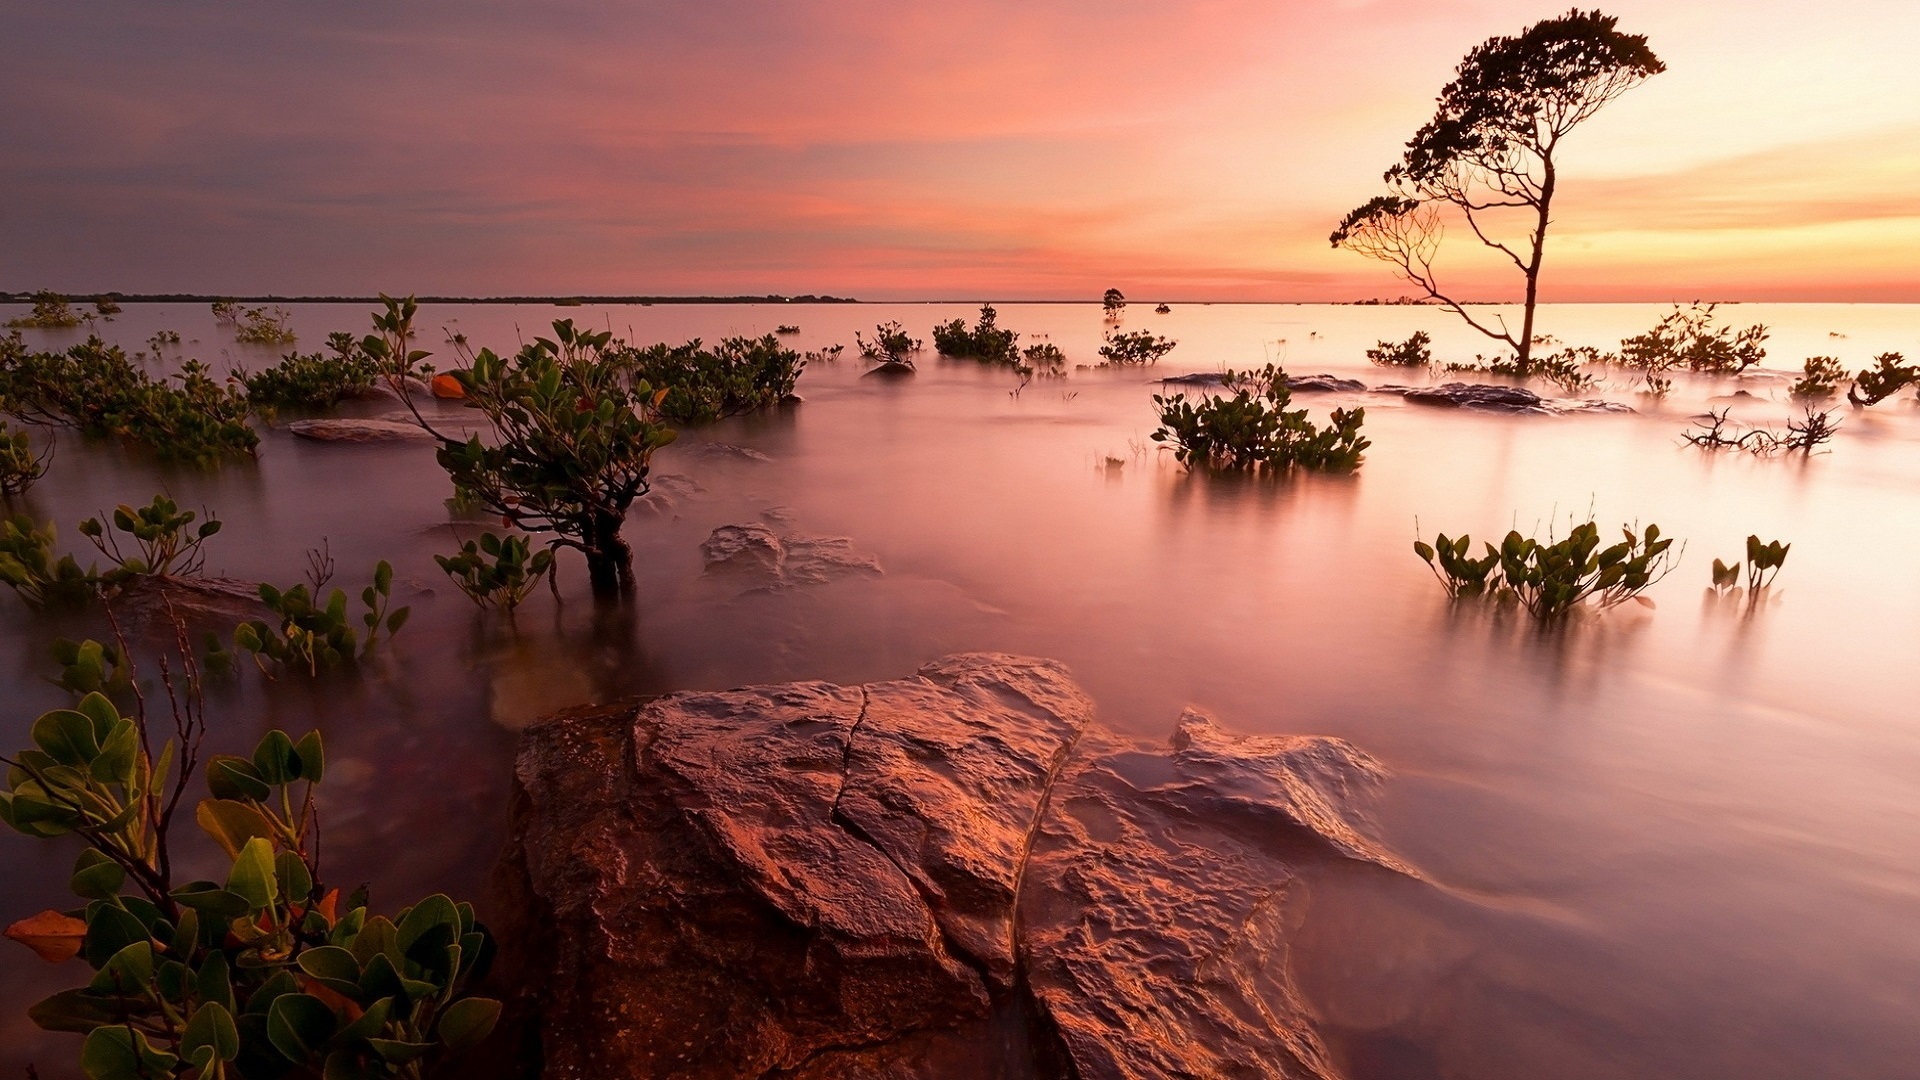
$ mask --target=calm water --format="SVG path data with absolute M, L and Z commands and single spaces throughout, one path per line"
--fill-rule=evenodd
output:
M 1066 660 L 1119 729 L 1160 738 L 1189 703 L 1244 731 L 1339 734 L 1382 758 L 1395 774 L 1374 806 L 1380 835 L 1431 878 L 1433 888 L 1329 880 L 1307 902 L 1295 970 L 1355 1078 L 1894 1078 L 1920 1071 L 1920 679 L 1920 413 L 1909 395 L 1846 419 L 1831 453 L 1800 461 L 1703 456 L 1677 437 L 1711 397 L 1749 389 L 1741 414 L 1781 423 L 1790 411 L 1780 379 L 1689 381 L 1659 405 L 1618 384 L 1598 395 L 1636 405 L 1638 414 L 1515 418 L 1410 407 L 1393 398 L 1301 397 L 1313 410 L 1364 402 L 1373 449 L 1358 476 L 1257 484 L 1190 477 L 1152 448 L 1148 377 L 1088 369 L 1011 394 L 1012 377 L 928 355 L 911 381 L 863 380 L 857 359 L 808 370 L 800 407 L 690 433 L 659 456 L 656 472 L 686 477 L 668 510 L 632 517 L 640 600 L 624 615 L 595 614 L 578 563 L 567 564 L 561 605 L 539 592 L 512 625 L 481 617 L 439 576 L 430 555 L 452 549 L 444 479 L 427 448 L 312 445 L 266 430 L 258 463 L 186 473 L 62 435 L 52 473 L 24 502 L 72 541 L 78 519 L 162 489 L 229 522 L 210 546 L 208 572 L 293 584 L 323 536 L 353 589 L 378 557 L 394 561 L 414 621 L 360 680 L 244 682 L 212 702 L 222 748 L 248 746 L 268 726 L 323 727 L 335 762 L 327 786 L 326 855 L 338 884 L 369 880 L 390 907 L 430 889 L 481 890 L 501 838 L 515 728 L 548 708 L 623 695 L 804 677 L 846 681 L 893 677 L 954 649 L 1022 651 Z M 1629 608 L 1544 636 L 1487 613 L 1451 611 L 1409 546 L 1416 533 L 1545 528 L 1590 510 L 1602 523 L 1655 522 L 1687 543 L 1679 570 L 1651 591 L 1658 610 Z M 1421 309 L 1186 305 L 1159 316 L 1136 304 L 1125 320 L 1181 340 L 1156 376 L 1281 360 L 1291 370 L 1403 382 L 1363 361 L 1373 340 L 1429 330 L 1442 357 L 1469 357 L 1481 344 L 1442 315 Z M 957 305 L 423 309 L 428 348 L 448 329 L 503 350 L 562 314 L 648 342 L 803 327 L 794 344 L 811 349 L 896 317 L 916 333 L 973 309 Z M 753 596 L 702 575 L 699 545 L 712 528 L 772 512 L 803 533 L 849 537 L 882 560 L 885 576 Z M 1768 322 L 1775 367 L 1830 353 L 1858 368 L 1880 350 L 1920 351 L 1920 307 L 1748 305 L 1721 309 L 1737 323 Z M 18 746 L 37 711 L 60 703 L 43 642 L 65 631 L 0 597 L 0 736 Z M 0 969 L 0 1073 L 34 1058 L 52 1079 L 77 1044 L 30 1028 L 24 1005 L 73 978 L 12 947 Z M 1745 619 L 1702 604 L 1711 559 L 1736 557 L 1749 532 L 1794 543 L 1773 606 Z M 100 332 L 133 348 L 164 327 L 217 367 L 271 362 L 273 352 L 234 347 L 201 306 L 135 305 Z M 0 836 L 0 914 L 10 919 L 63 903 L 71 850 Z M 1091 364 L 1102 324 L 1094 306 L 1003 305 L 1001 322 Z M 1551 308 L 1543 325 L 1567 343 L 1610 346 L 1658 317 L 1655 305 Z M 361 308 L 312 306 L 293 311 L 304 349 L 366 322 Z M 698 452 L 710 440 L 758 449 L 770 462 Z

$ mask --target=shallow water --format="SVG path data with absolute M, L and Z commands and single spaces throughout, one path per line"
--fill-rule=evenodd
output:
M 1358 476 L 1265 483 L 1189 477 L 1150 443 L 1152 377 L 1280 360 L 1292 371 L 1406 382 L 1364 362 L 1365 346 L 1427 328 L 1441 357 L 1466 358 L 1482 346 L 1438 312 L 1399 308 L 1185 304 L 1161 316 L 1136 303 L 1125 319 L 1182 341 L 1153 374 L 1084 370 L 1014 390 L 1011 376 L 927 355 L 911 380 L 866 379 L 854 358 L 806 371 L 800 406 L 690 432 L 656 459 L 672 506 L 631 518 L 640 600 L 623 614 L 595 613 L 578 563 L 566 563 L 562 605 L 540 591 L 512 624 L 475 615 L 430 559 L 454 546 L 445 479 L 425 447 L 312 445 L 266 430 L 258 463 L 184 472 L 62 434 L 53 470 L 24 508 L 61 526 L 161 489 L 228 522 L 209 547 L 208 572 L 293 584 L 323 536 L 354 591 L 378 557 L 392 559 L 414 620 L 360 679 L 245 681 L 212 701 L 220 749 L 248 746 L 266 727 L 323 728 L 334 764 L 326 787 L 325 854 L 338 884 L 368 880 L 390 906 L 432 889 L 482 890 L 501 838 L 515 728 L 549 708 L 625 695 L 796 678 L 892 678 L 948 651 L 983 648 L 1067 661 L 1117 728 L 1160 738 L 1190 703 L 1242 731 L 1339 734 L 1379 757 L 1393 773 L 1373 804 L 1379 835 L 1430 879 L 1432 888 L 1329 879 L 1306 902 L 1295 972 L 1356 1079 L 1910 1077 L 1920 1044 L 1920 717 L 1913 706 L 1920 641 L 1920 413 L 1910 395 L 1846 418 L 1831 453 L 1791 461 L 1703 455 L 1678 438 L 1711 397 L 1749 389 L 1737 413 L 1781 423 L 1791 412 L 1780 378 L 1684 381 L 1663 405 L 1636 396 L 1623 378 L 1597 395 L 1636 406 L 1637 414 L 1509 417 L 1427 408 L 1376 395 L 1300 395 L 1312 411 L 1364 403 L 1373 447 Z M 1687 543 L 1679 569 L 1650 592 L 1658 608 L 1627 607 L 1546 635 L 1488 611 L 1452 610 L 1409 546 L 1416 533 L 1561 528 L 1590 509 L 1603 525 L 1651 521 Z M 610 309 L 466 306 L 422 309 L 427 348 L 447 329 L 502 350 L 563 316 L 651 342 L 803 327 L 792 343 L 811 349 L 896 317 L 916 333 L 973 310 L 962 305 L 661 306 Z M 886 573 L 770 593 L 703 576 L 699 545 L 713 527 L 771 518 L 800 533 L 848 537 Z M 1743 305 L 1721 309 L 1735 323 L 1768 322 L 1773 366 L 1831 353 L 1860 368 L 1877 351 L 1920 348 L 1920 307 Z M 43 646 L 59 627 L 0 597 L 0 737 L 17 746 L 36 712 L 61 702 Z M 24 1005 L 72 979 L 15 949 L 0 970 L 0 1073 L 36 1058 L 50 1080 L 76 1045 L 28 1026 Z M 274 351 L 232 346 L 201 306 L 135 305 L 98 331 L 135 349 L 162 327 L 217 367 L 271 363 Z M 1749 532 L 1794 543 L 1773 603 L 1749 617 L 1703 604 L 1710 560 L 1738 556 Z M 71 850 L 0 836 L 0 914 L 9 919 L 62 903 Z M 1093 363 L 1101 316 L 1093 305 L 1003 305 L 1000 322 Z M 1652 324 L 1659 307 L 1551 307 L 1543 326 L 1569 344 L 1609 345 Z M 296 306 L 302 348 L 366 323 L 360 307 Z M 757 449 L 771 461 L 699 450 L 711 441 Z M 30 333 L 40 347 L 78 336 Z

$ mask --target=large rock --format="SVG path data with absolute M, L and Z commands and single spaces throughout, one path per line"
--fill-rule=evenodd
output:
M 522 985 L 549 1077 L 850 1078 L 1328 1078 L 1334 1072 L 1281 963 L 1289 932 L 1284 899 L 1315 868 L 1363 863 L 1400 868 L 1356 829 L 1349 795 L 1380 774 L 1372 760 L 1337 739 L 1229 737 L 1199 713 L 1183 717 L 1170 747 L 1139 745 L 1098 729 L 1090 701 L 1057 662 L 973 653 L 932 663 L 910 678 L 850 687 L 816 682 L 669 696 L 640 706 L 574 712 L 529 729 L 518 761 L 510 871 L 527 909 Z
M 1625 404 L 1589 399 L 1547 399 L 1527 388 L 1518 386 L 1450 382 L 1441 384 L 1417 387 L 1397 385 L 1382 385 L 1375 388 L 1376 392 L 1401 396 L 1412 403 L 1477 411 L 1542 414 L 1560 414 L 1590 412 L 1629 413 L 1635 411 Z

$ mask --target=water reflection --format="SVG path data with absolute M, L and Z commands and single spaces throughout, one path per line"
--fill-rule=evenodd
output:
M 1318 879 L 1299 899 L 1302 936 L 1291 960 L 1350 1072 L 1365 1080 L 1443 1077 L 1773 1078 L 1906 1076 L 1919 1056 L 1920 728 L 1911 705 L 1919 637 L 1920 415 L 1898 402 L 1848 419 L 1831 454 L 1766 461 L 1681 447 L 1677 433 L 1726 383 L 1683 384 L 1665 404 L 1617 391 L 1639 414 L 1556 418 L 1477 415 L 1349 394 L 1299 396 L 1312 412 L 1364 403 L 1373 447 L 1357 477 L 1219 481 L 1188 476 L 1149 444 L 1151 377 L 1088 370 L 1014 394 L 1011 375 L 928 359 L 911 379 L 866 379 L 852 357 L 807 371 L 800 406 L 692 432 L 659 456 L 660 496 L 630 521 L 640 603 L 610 610 L 590 604 L 578 563 L 510 618 L 479 614 L 437 573 L 431 555 L 452 550 L 445 476 L 419 446 L 319 446 L 266 431 L 258 463 L 198 474 L 63 436 L 52 474 L 22 506 L 62 525 L 162 490 L 229 523 L 209 547 L 210 573 L 292 584 L 323 536 L 351 589 L 384 557 L 414 621 L 355 678 L 243 680 L 211 701 L 215 750 L 248 747 L 268 725 L 322 728 L 336 764 L 325 793 L 327 857 L 341 882 L 370 881 L 389 903 L 434 889 L 481 892 L 500 842 L 515 733 L 532 715 L 586 701 L 801 677 L 848 681 L 894 677 L 950 650 L 986 649 L 1047 655 L 1068 662 L 1117 728 L 1163 738 L 1190 703 L 1240 730 L 1339 734 L 1389 764 L 1377 814 L 1384 838 L 1428 876 L 1422 884 L 1366 873 Z M 1511 610 L 1448 604 L 1410 549 L 1417 530 L 1490 537 L 1591 508 L 1602 526 L 1651 521 L 1689 544 L 1677 573 L 1652 591 L 1658 609 L 1625 608 L 1544 632 Z M 1441 355 L 1477 345 L 1422 310 L 1194 305 L 1126 320 L 1182 340 L 1160 374 L 1248 365 L 1284 335 L 1291 369 L 1387 382 L 1360 359 L 1366 346 L 1428 328 Z M 896 317 L 917 333 L 972 306 L 423 310 L 421 319 L 497 347 L 557 315 L 626 326 L 648 342 L 803 326 L 797 347 L 815 349 Z M 699 545 L 716 526 L 758 522 L 801 534 L 849 537 L 885 574 L 760 591 L 704 574 Z M 16 746 L 33 714 L 58 704 L 43 643 L 90 632 L 84 619 L 35 617 L 1 597 L 0 682 L 11 700 L 0 734 Z M 1914 308 L 1763 308 L 1777 358 L 1829 352 L 1836 327 L 1861 351 L 1911 347 Z M 1737 553 L 1750 532 L 1795 543 L 1773 600 L 1749 614 L 1695 603 L 1713 556 Z M 63 977 L 17 956 L 0 967 L 0 1071 L 72 1060 L 70 1042 L 31 1031 L 21 1010 Z M 0 836 L 0 911 L 13 918 L 60 902 L 71 852 Z M 1101 330 L 1096 307 L 1003 305 L 1001 322 L 1090 361 Z M 1602 345 L 1650 325 L 1658 309 L 1585 306 L 1550 311 L 1557 337 Z M 221 340 L 203 310 L 141 304 L 102 329 L 134 344 L 166 326 L 209 345 Z M 331 329 L 362 330 L 363 311 L 296 306 L 293 323 L 309 349 Z M 1756 418 L 1787 415 L 1783 388 L 1757 382 Z M 226 347 L 253 367 L 272 356 Z

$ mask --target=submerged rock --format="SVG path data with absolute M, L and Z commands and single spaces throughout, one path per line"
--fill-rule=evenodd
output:
M 257 583 L 235 579 L 214 577 L 136 575 L 112 596 L 114 610 L 130 617 L 134 623 L 144 628 L 170 629 L 176 620 L 189 630 L 217 629 L 225 636 L 236 623 L 260 617 L 265 611 Z
M 773 462 L 774 458 L 760 450 L 719 442 L 688 442 L 673 444 L 681 455 L 707 460 L 734 460 L 761 463 Z
M 1342 378 L 1329 374 L 1322 373 L 1302 376 L 1289 376 L 1287 383 L 1290 390 L 1297 392 L 1363 392 L 1368 388 L 1359 380 Z M 1181 386 L 1224 387 L 1226 378 L 1225 372 L 1200 372 L 1165 378 L 1158 381 L 1163 384 Z
M 1631 407 L 1618 403 L 1586 399 L 1547 399 L 1527 388 L 1518 386 L 1451 382 L 1420 387 L 1385 384 L 1374 388 L 1376 392 L 1401 396 L 1412 403 L 1471 410 L 1514 413 L 1559 414 L 1581 412 L 1632 412 Z
M 1290 931 L 1284 900 L 1311 869 L 1364 864 L 1403 869 L 1355 828 L 1350 797 L 1381 774 L 1369 757 L 1335 738 L 1234 738 L 1191 711 L 1168 747 L 1136 743 L 1099 729 L 1091 702 L 1056 661 L 968 653 L 931 663 L 909 678 L 849 687 L 813 682 L 669 696 L 643 705 L 579 711 L 531 727 L 518 757 L 509 876 L 525 907 L 524 1001 L 549 1076 L 958 1080 L 999 1076 L 1068 1076 L 1081 1080 L 1242 1077 L 1324 1080 L 1336 1074 L 1282 962 Z
M 287 429 L 296 436 L 314 441 L 351 443 L 433 440 L 434 436 L 416 422 L 384 419 L 318 418 L 295 421 L 287 425 Z
M 876 557 L 856 550 L 851 540 L 843 537 L 817 537 L 777 532 L 767 525 L 757 524 L 719 526 L 702 545 L 707 573 L 742 578 L 761 588 L 823 583 L 852 574 L 876 575 L 882 572 Z

